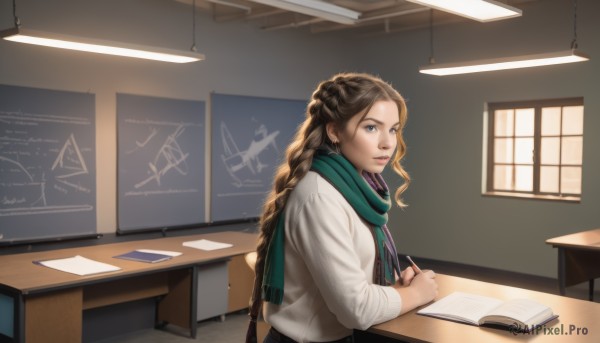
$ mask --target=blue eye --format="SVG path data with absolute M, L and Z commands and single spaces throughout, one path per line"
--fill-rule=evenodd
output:
M 398 132 L 398 128 L 393 128 L 389 131 L 392 133 L 396 134 Z
M 366 130 L 370 132 L 375 131 L 376 128 L 375 125 L 367 125 L 365 126 Z

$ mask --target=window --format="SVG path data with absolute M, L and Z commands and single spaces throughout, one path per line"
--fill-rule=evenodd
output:
M 489 195 L 512 196 L 558 200 L 579 201 L 582 193 L 583 117 L 584 110 L 583 98 L 570 98 L 548 100 L 498 103 L 489 103 L 487 114 L 487 167 L 484 173 L 486 183 L 484 193 Z

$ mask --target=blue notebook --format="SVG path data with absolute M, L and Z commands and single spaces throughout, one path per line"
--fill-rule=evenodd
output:
M 144 252 L 135 250 L 130 252 L 123 254 L 115 256 L 113 257 L 116 258 L 143 262 L 150 263 L 155 263 L 168 260 L 172 258 L 172 256 L 163 254 Z

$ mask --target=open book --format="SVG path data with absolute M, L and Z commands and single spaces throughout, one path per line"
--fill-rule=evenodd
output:
M 553 312 L 551 308 L 530 299 L 518 299 L 503 301 L 495 298 L 460 292 L 455 292 L 416 312 L 419 314 L 480 326 L 489 326 L 500 327 L 505 326 L 511 330 L 527 331 L 536 326 L 541 325 L 557 317 Z

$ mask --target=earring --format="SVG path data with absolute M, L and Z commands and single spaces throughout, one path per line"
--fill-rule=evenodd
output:
M 339 141 L 335 140 L 336 141 L 332 141 L 333 146 L 336 154 L 341 154 L 339 143 Z

